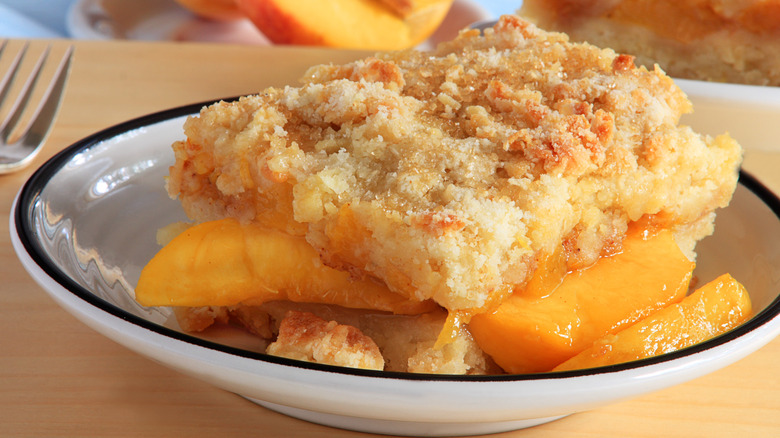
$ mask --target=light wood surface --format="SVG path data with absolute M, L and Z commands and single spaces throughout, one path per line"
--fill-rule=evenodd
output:
M 99 335 L 62 310 L 28 276 L 14 254 L 9 239 L 7 219 L 14 196 L 34 168 L 62 148 L 94 132 L 130 118 L 179 105 L 260 91 L 267 86 L 293 84 L 309 65 L 322 62 L 343 62 L 359 57 L 364 53 L 307 49 L 282 49 L 194 44 L 118 42 L 77 42 L 71 77 L 60 115 L 43 153 L 30 169 L 0 178 L 0 256 L 0 436 L 159 437 L 199 437 L 368 436 L 311 424 L 268 411 L 238 396 L 177 373 L 132 352 Z M 780 338 L 730 367 L 685 384 L 599 409 L 570 416 L 542 426 L 493 436 L 530 437 L 780 437 Z M 764 152 L 748 155 L 745 165 L 776 190 L 780 190 L 780 153 Z M 63 53 L 65 41 L 53 41 L 53 52 Z M 31 50 L 41 50 L 47 42 L 34 41 Z

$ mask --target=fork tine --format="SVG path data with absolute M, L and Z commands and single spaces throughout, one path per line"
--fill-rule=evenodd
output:
M 18 70 L 18 68 L 27 50 L 29 43 L 25 41 L 25 43 L 12 62 L 3 78 L 0 81 L 0 105 L 3 104 L 8 92 L 11 89 L 10 84 L 13 80 Z M 5 51 L 8 42 L 6 39 L 0 47 L 0 55 Z
M 21 115 L 28 102 L 37 79 L 50 50 L 48 46 L 41 55 L 32 70 L 26 81 L 21 89 L 17 98 L 4 121 L 0 126 L 0 141 L 8 142 L 8 138 L 11 132 L 18 122 Z
M 69 72 L 74 50 L 73 46 L 69 46 L 54 74 L 53 78 L 45 92 L 38 107 L 37 107 L 25 132 L 21 134 L 19 142 L 28 145 L 37 145 L 38 149 L 43 144 L 52 126 L 59 108 L 60 103 L 64 94 L 64 90 Z

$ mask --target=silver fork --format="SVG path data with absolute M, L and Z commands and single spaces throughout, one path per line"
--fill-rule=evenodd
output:
M 45 141 L 52 126 L 58 110 L 65 87 L 73 53 L 73 46 L 69 46 L 64 55 L 39 103 L 26 127 L 12 139 L 10 138 L 16 127 L 29 101 L 43 66 L 49 56 L 50 47 L 46 48 L 37 61 L 30 74 L 21 88 L 5 119 L 0 124 L 0 174 L 8 173 L 19 170 L 29 164 L 38 153 Z M 27 50 L 28 44 L 26 42 L 16 55 L 4 76 L 0 81 L 0 106 L 4 103 Z M 0 47 L 0 57 L 7 48 L 5 40 Z

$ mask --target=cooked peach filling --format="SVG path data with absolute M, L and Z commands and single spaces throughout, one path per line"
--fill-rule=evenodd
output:
M 406 297 L 391 291 L 380 282 L 367 278 L 353 278 L 349 273 L 328 267 L 320 263 L 318 254 L 304 239 L 251 224 L 242 225 L 236 219 L 221 219 L 200 224 L 187 229 L 164 247 L 144 268 L 135 291 L 137 301 L 144 306 L 229 306 L 238 304 L 257 305 L 267 301 L 284 300 L 330 304 L 351 308 L 364 308 L 403 314 L 418 314 L 433 310 L 437 307 L 430 301 L 411 301 Z
M 454 312 L 442 332 L 466 325 L 477 343 L 505 372 L 527 373 L 601 365 L 645 357 L 688 346 L 729 330 L 746 319 L 750 312 L 750 300 L 743 287 L 730 277 L 724 277 L 685 299 L 695 264 L 682 253 L 671 231 L 635 226 L 630 230 L 619 252 L 602 258 L 590 267 L 569 273 L 559 272 L 555 255 L 542 260 L 538 272 L 523 290 L 507 293 L 504 301 L 475 315 L 459 315 Z M 334 305 L 412 315 L 434 311 L 439 307 L 431 301 L 417 302 L 393 292 L 379 282 L 369 278 L 359 278 L 321 264 L 317 252 L 302 238 L 231 219 L 221 219 L 190 227 L 165 246 L 143 270 L 136 291 L 137 302 L 149 306 L 209 306 L 256 305 L 277 300 Z M 448 337 L 443 332 L 439 344 Z
M 641 359 L 675 351 L 709 339 L 735 327 L 743 322 L 750 316 L 752 308 L 749 296 L 744 287 L 728 274 L 724 274 L 703 286 L 677 304 L 671 305 L 627 328 L 613 335 L 608 335 L 599 339 L 590 347 L 555 368 L 556 371 L 579 369 L 611 365 Z
M 512 294 L 494 312 L 474 316 L 469 325 L 471 332 L 482 349 L 488 354 L 507 372 L 520 373 L 547 371 L 588 347 L 597 339 L 609 333 L 613 333 L 670 304 L 680 301 L 686 294 L 694 266 L 680 250 L 670 230 L 662 230 L 647 238 L 642 232 L 631 233 L 624 242 L 622 252 L 602 258 L 591 267 L 566 275 L 560 285 L 550 294 L 540 298 L 536 295 L 528 296 L 521 292 Z

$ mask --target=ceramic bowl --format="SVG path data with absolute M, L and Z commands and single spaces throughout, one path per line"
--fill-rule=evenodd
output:
M 28 273 L 64 308 L 92 328 L 132 350 L 179 371 L 245 397 L 271 409 L 306 420 L 341 428 L 396 435 L 469 435 L 520 429 L 688 381 L 733 363 L 766 344 L 780 332 L 780 226 L 778 198 L 748 174 L 743 174 L 731 205 L 718 214 L 715 234 L 700 243 L 697 275 L 702 282 L 728 271 L 745 284 L 754 301 L 755 315 L 743 325 L 719 337 L 680 351 L 649 359 L 607 367 L 567 372 L 524 375 L 468 376 L 422 375 L 359 370 L 307 363 L 270 356 L 255 351 L 256 340 L 238 331 L 223 331 L 204 338 L 181 332 L 167 309 L 141 307 L 133 300 L 133 288 L 145 263 L 156 253 L 155 229 L 184 218 L 177 202 L 166 197 L 163 180 L 173 159 L 170 144 L 181 137 L 183 120 L 200 109 L 199 104 L 148 115 L 99 132 L 63 150 L 37 170 L 17 195 L 10 219 L 13 246 Z

